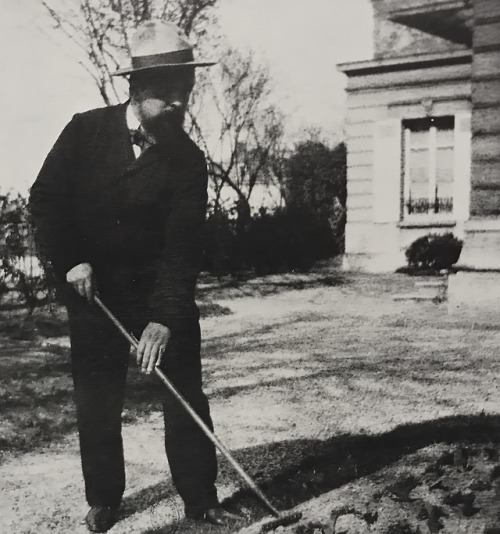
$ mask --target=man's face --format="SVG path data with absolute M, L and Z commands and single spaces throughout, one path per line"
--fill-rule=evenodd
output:
M 130 78 L 130 93 L 132 105 L 145 129 L 154 135 L 161 135 L 162 131 L 182 126 L 190 95 L 195 81 L 194 68 L 185 68 L 179 67 L 170 69 L 156 69 L 132 74 Z

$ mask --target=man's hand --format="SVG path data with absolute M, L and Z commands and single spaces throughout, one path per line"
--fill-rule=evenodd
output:
M 88 263 L 81 263 L 70 270 L 66 275 L 67 282 L 72 285 L 79 295 L 87 299 L 88 303 L 92 303 L 96 290 L 92 266 Z
M 168 327 L 158 323 L 150 322 L 144 330 L 141 336 L 137 353 L 137 363 L 143 373 L 149 374 L 153 371 L 154 367 L 160 364 L 162 356 L 167 346 L 170 335 L 170 331 Z

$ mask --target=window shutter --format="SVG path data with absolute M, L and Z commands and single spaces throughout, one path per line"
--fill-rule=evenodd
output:
M 378 122 L 375 127 L 374 150 L 373 189 L 373 221 L 379 223 L 398 222 L 401 216 L 402 174 L 402 125 L 400 119 L 389 119 Z
M 471 168 L 471 114 L 469 112 L 455 114 L 455 134 L 454 167 L 454 215 L 456 219 L 463 221 L 468 219 L 469 215 Z

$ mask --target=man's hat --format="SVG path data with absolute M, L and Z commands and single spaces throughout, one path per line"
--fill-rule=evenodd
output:
M 211 66 L 216 62 L 202 61 L 194 61 L 193 48 L 184 32 L 174 24 L 160 21 L 148 21 L 138 27 L 131 40 L 128 61 L 112 75 L 124 75 L 147 70 L 161 68 L 175 68 L 188 66 L 195 67 Z

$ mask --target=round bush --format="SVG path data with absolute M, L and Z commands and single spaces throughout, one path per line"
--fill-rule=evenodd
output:
M 410 267 L 422 269 L 448 269 L 458 261 L 462 248 L 463 242 L 457 238 L 451 233 L 441 234 L 443 235 L 431 233 L 417 239 L 407 248 L 406 253 L 407 262 Z

